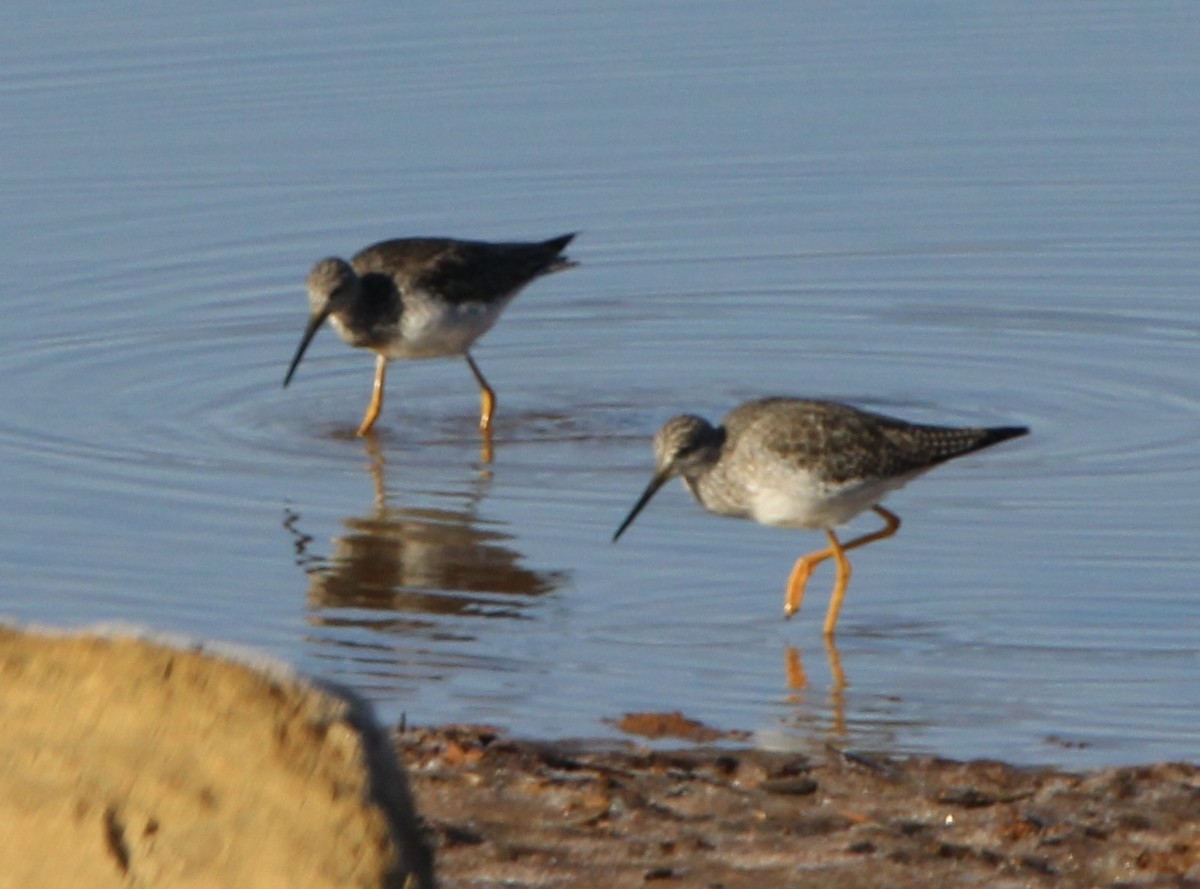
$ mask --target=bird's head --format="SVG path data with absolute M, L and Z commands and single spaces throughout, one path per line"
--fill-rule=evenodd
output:
M 360 279 L 348 263 L 340 258 L 331 257 L 322 260 L 314 265 L 307 278 L 307 292 L 310 305 L 310 315 L 309 320 L 285 377 L 284 386 L 288 385 L 309 344 L 324 321 L 332 314 L 348 309 L 360 296 Z
M 657 433 L 654 439 L 656 470 L 647 487 L 614 535 L 612 541 L 616 541 L 660 488 L 673 477 L 681 476 L 687 479 L 702 473 L 718 460 L 725 435 L 724 428 L 712 426 L 705 418 L 694 415 L 679 415 L 668 420 Z

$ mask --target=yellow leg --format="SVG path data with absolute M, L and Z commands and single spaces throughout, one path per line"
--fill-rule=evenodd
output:
M 837 561 L 838 568 L 833 592 L 827 613 L 823 631 L 828 641 L 832 639 L 851 572 L 849 563 L 845 556 L 845 552 L 894 535 L 900 526 L 900 520 L 894 513 L 876 504 L 872 508 L 885 522 L 885 526 L 879 530 L 861 536 L 843 545 L 838 542 L 832 531 L 827 531 L 834 557 Z
M 840 543 L 832 531 L 826 531 L 830 544 L 828 548 L 801 557 L 796 563 L 789 577 L 785 599 L 785 615 L 790 617 L 800 608 L 807 582 L 814 568 L 820 563 L 832 557 L 837 561 L 838 568 L 833 595 L 827 615 L 824 630 L 826 636 L 832 635 L 850 577 L 850 567 L 844 552 L 893 535 L 900 526 L 900 519 L 894 514 L 881 506 L 876 505 L 871 508 L 885 521 L 885 528 L 860 536 L 845 544 Z
M 836 570 L 835 581 L 822 633 L 831 641 L 851 574 L 851 567 L 845 556 L 845 549 L 831 530 L 827 530 L 826 534 L 830 544 L 830 550 L 836 562 Z
M 387 358 L 382 355 L 377 355 L 376 368 L 372 397 L 356 435 L 360 437 L 365 436 L 371 429 L 381 410 L 384 394 Z
M 464 353 L 467 362 L 481 389 L 481 405 L 480 430 L 485 433 L 490 432 L 496 401 L 495 394 L 469 353 Z
M 785 616 L 790 618 L 798 611 L 802 602 L 807 582 L 814 568 L 821 562 L 831 557 L 833 553 L 831 549 L 825 549 L 803 556 L 797 560 L 788 580 L 785 599 Z

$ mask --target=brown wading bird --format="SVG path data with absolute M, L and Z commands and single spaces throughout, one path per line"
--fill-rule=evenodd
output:
M 832 402 L 778 397 L 752 401 L 735 408 L 717 428 L 701 417 L 686 414 L 669 419 L 655 437 L 656 471 L 647 488 L 613 536 L 614 543 L 664 483 L 678 475 L 706 511 L 781 527 L 825 530 L 829 547 L 801 557 L 793 567 L 786 590 L 785 615 L 789 617 L 799 609 L 810 573 L 820 562 L 833 558 L 838 568 L 824 627 L 826 638 L 833 635 L 851 571 L 845 552 L 895 534 L 901 523 L 898 517 L 878 504 L 885 496 L 940 463 L 1027 433 L 1027 427 L 966 428 L 919 425 Z M 884 527 L 843 544 L 832 530 L 869 508 L 884 520 Z
M 424 359 L 463 355 L 481 389 L 480 431 L 489 434 L 497 398 L 468 351 L 471 345 L 491 328 L 510 301 L 534 279 L 578 264 L 559 254 L 575 235 L 569 233 L 543 242 L 493 243 L 435 238 L 413 238 L 384 241 L 361 250 L 349 262 L 335 257 L 320 260 L 306 279 L 311 316 L 283 382 L 286 388 L 312 339 L 326 318 L 346 344 L 377 353 L 373 395 L 356 434 L 364 437 L 375 423 L 383 402 L 386 367 L 390 359 Z

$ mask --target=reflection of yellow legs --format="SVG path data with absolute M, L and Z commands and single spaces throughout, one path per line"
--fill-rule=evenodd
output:
M 848 684 L 841 662 L 840 655 L 832 636 L 828 635 L 824 638 L 831 678 L 829 698 L 832 712 L 834 731 L 840 735 L 845 735 L 845 700 L 844 691 Z M 785 655 L 785 668 L 788 687 L 797 692 L 803 691 L 807 686 L 808 681 L 803 665 L 799 649 L 788 645 Z M 797 700 L 803 699 L 801 695 L 796 695 Z
M 364 437 L 371 429 L 379 415 L 383 400 L 385 383 L 386 369 L 388 359 L 381 354 L 377 354 L 376 369 L 372 397 L 357 432 L 358 437 Z
M 387 506 L 387 497 L 384 472 L 385 468 L 385 455 L 375 434 L 365 436 L 365 450 L 370 463 L 370 468 L 373 484 L 376 514 L 382 515 Z
M 785 654 L 785 668 L 788 687 L 795 691 L 804 690 L 808 685 L 807 675 L 804 669 L 799 649 L 788 644 Z
M 832 679 L 830 690 L 830 701 L 832 706 L 834 731 L 840 735 L 845 735 L 846 731 L 845 718 L 845 700 L 844 691 L 848 683 L 841 664 L 840 654 L 834 641 L 832 634 L 826 634 L 825 639 L 827 656 Z
M 804 691 L 809 685 L 809 674 L 804 672 L 804 661 L 800 659 L 800 650 L 794 645 L 788 645 L 785 655 L 784 668 L 787 675 L 787 687 L 793 691 Z
M 856 538 L 845 544 L 840 543 L 833 531 L 826 530 L 829 547 L 801 557 L 796 563 L 789 577 L 785 600 L 785 615 L 791 617 L 800 607 L 808 580 L 814 568 L 823 561 L 833 557 L 837 564 L 835 583 L 823 630 L 827 638 L 833 635 L 851 573 L 850 565 L 845 556 L 846 552 L 872 542 L 892 536 L 900 526 L 900 518 L 881 506 L 871 507 L 886 523 L 884 528 Z

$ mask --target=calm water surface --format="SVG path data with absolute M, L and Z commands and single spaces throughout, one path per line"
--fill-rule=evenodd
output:
M 532 1 L 504 10 L 472 1 L 399 15 L 392 4 L 270 6 L 221 3 L 151 18 L 134 4 L 5 7 L 0 13 L 0 183 L 7 223 L 0 254 L 9 284 L 0 350 L 1 613 L 20 621 L 75 625 L 117 620 L 252 645 L 369 693 L 387 719 L 494 722 L 526 736 L 613 736 L 608 721 L 632 710 L 673 710 L 783 746 L 816 743 L 1082 765 L 1195 757 L 1200 736 L 1199 494 L 1200 490 L 1200 213 L 1200 21 L 1188 3 L 970 4 L 610 4 L 581 11 Z M 662 493 L 616 547 L 608 541 L 653 468 L 649 438 L 664 418 L 684 409 L 717 418 L 739 401 L 769 393 L 826 396 L 932 423 L 1028 423 L 1032 437 L 945 466 L 887 501 L 906 521 L 899 536 L 859 552 L 835 650 L 819 634 L 832 572 L 818 571 L 799 617 L 781 620 L 783 584 L 794 559 L 823 538 L 706 516 L 677 485 Z M 579 269 L 534 283 L 474 352 L 500 397 L 492 462 L 481 460 L 475 384 L 461 360 L 397 364 L 375 440 L 352 435 L 369 395 L 372 361 L 323 331 L 287 391 L 280 383 L 305 321 L 304 277 L 313 260 L 395 235 L 440 234 L 501 239 L 541 238 L 576 229 Z

